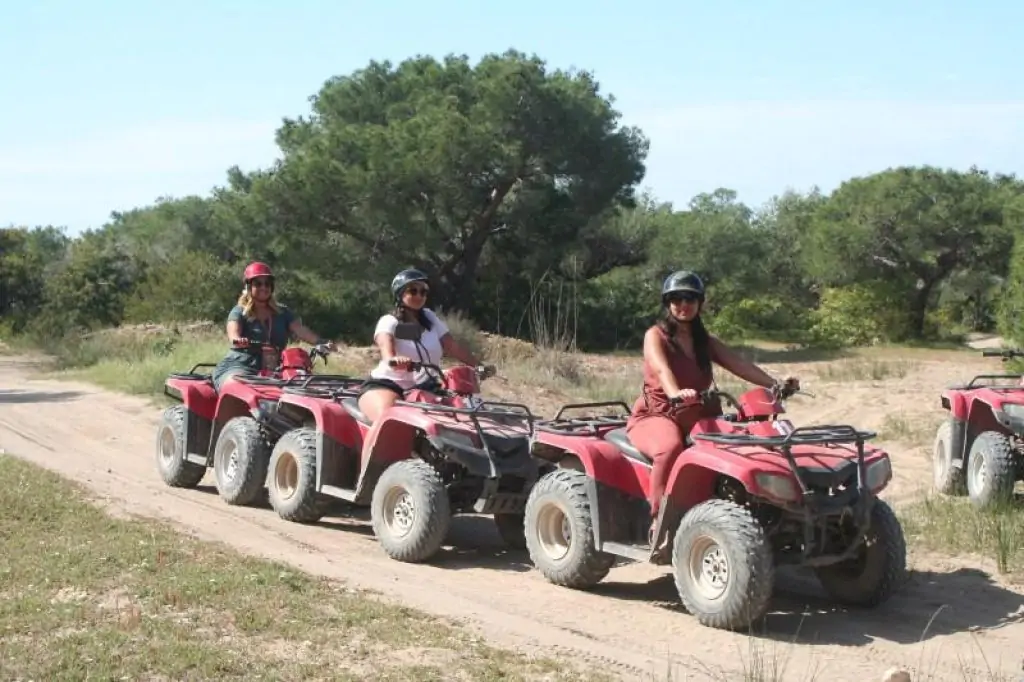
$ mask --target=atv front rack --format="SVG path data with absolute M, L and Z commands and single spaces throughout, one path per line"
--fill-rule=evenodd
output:
M 1019 374 L 985 374 L 977 375 L 970 380 L 966 385 L 957 384 L 949 387 L 950 390 L 968 390 L 982 387 L 998 389 L 1009 388 L 1020 388 L 1019 383 L 1023 375 Z M 1004 385 L 980 384 L 978 380 L 1009 380 L 1017 383 Z
M 805 478 L 792 454 L 792 447 L 798 445 L 826 445 L 855 444 L 857 451 L 857 473 L 858 491 L 865 489 L 866 473 L 864 461 L 866 441 L 877 436 L 876 432 L 859 430 L 849 425 L 817 425 L 795 428 L 790 434 L 775 436 L 760 436 L 747 433 L 708 433 L 690 434 L 693 439 L 729 446 L 759 446 L 780 452 L 785 457 L 798 484 L 804 499 L 813 503 L 815 494 L 809 487 Z
M 577 436 L 592 436 L 596 434 L 599 428 L 620 428 L 626 425 L 630 411 L 629 407 L 622 401 L 605 401 L 603 402 L 573 403 L 562 406 L 551 420 L 540 420 L 536 425 L 536 430 L 560 435 Z M 624 414 L 620 416 L 612 415 L 589 415 L 581 417 L 563 417 L 565 411 L 587 408 L 600 408 L 603 407 L 622 407 Z

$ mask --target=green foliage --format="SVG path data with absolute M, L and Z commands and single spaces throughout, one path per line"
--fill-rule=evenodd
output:
M 758 208 L 748 207 L 727 187 L 699 194 L 681 210 L 638 191 L 649 144 L 640 130 L 620 125 L 620 115 L 589 72 L 550 70 L 540 58 L 510 51 L 471 63 L 465 56 L 417 57 L 399 63 L 371 62 L 363 69 L 327 80 L 312 98 L 309 115 L 285 120 L 275 136 L 283 155 L 272 167 L 245 173 L 233 166 L 209 197 L 162 198 L 153 205 L 113 214 L 107 224 L 72 241 L 53 227 L 0 229 L 0 331 L 53 341 L 124 322 L 223 321 L 238 295 L 241 271 L 252 258 L 267 261 L 278 275 L 278 298 L 322 335 L 366 345 L 378 316 L 392 309 L 388 285 L 395 271 L 414 264 L 432 277 L 430 305 L 470 328 L 528 339 L 548 348 L 636 348 L 660 311 L 660 282 L 672 269 L 695 269 L 710 286 L 705 312 L 710 329 L 727 339 L 763 338 L 831 346 L 918 339 L 954 339 L 967 332 L 1000 330 L 1024 342 L 1024 253 L 1019 242 L 1011 260 L 1013 237 L 1024 232 L 1024 184 L 1014 177 L 922 167 L 902 167 L 848 180 L 832 193 L 787 191 Z
M 1024 345 L 1024 234 L 1018 234 L 1012 253 L 1008 276 L 1003 289 L 998 311 L 998 327 L 1000 332 L 1009 339 L 1020 345 Z
M 132 292 L 125 305 L 124 320 L 128 322 L 180 322 L 197 320 L 223 322 L 227 316 L 226 312 L 236 301 L 242 289 L 238 273 L 231 267 L 209 254 L 187 250 L 173 260 L 155 266 L 148 272 L 145 280 Z
M 869 282 L 840 288 L 829 288 L 824 291 L 819 307 L 811 314 L 810 335 L 817 345 L 833 348 L 864 345 L 905 340 L 912 333 L 912 320 L 902 293 L 898 287 L 886 282 Z

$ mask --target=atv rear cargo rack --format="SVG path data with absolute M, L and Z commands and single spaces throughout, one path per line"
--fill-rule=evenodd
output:
M 217 363 L 197 363 L 187 372 L 176 372 L 169 374 L 170 378 L 189 380 L 212 380 L 212 371 L 208 373 L 197 373 L 196 370 L 200 368 L 215 368 Z
M 467 416 L 473 425 L 482 445 L 482 450 L 491 461 L 493 466 L 494 456 L 482 426 L 479 421 L 481 417 L 485 419 L 502 418 L 508 418 L 526 422 L 529 430 L 528 435 L 523 436 L 532 439 L 535 432 L 534 424 L 537 418 L 525 404 L 493 401 L 483 401 L 472 408 L 459 408 L 447 405 L 401 400 L 396 400 L 394 404 L 419 409 L 426 412 L 435 412 L 447 414 Z M 507 410 L 495 410 L 493 407 L 520 408 L 522 412 Z
M 597 434 L 597 429 L 606 427 L 619 428 L 626 426 L 630 410 L 624 401 L 603 401 L 600 402 L 574 403 L 563 405 L 552 419 L 539 421 L 536 425 L 536 430 L 562 435 L 575 436 L 591 436 Z M 621 416 L 607 415 L 589 415 L 582 417 L 563 417 L 565 411 L 589 408 L 600 408 L 603 407 L 621 407 L 625 413 Z

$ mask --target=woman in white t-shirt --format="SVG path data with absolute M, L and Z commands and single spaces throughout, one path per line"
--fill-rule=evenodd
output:
M 396 303 L 395 312 L 380 317 L 374 333 L 374 341 L 380 350 L 381 359 L 361 388 L 358 400 L 360 409 L 372 423 L 409 389 L 429 378 L 425 370 L 414 373 L 402 367 L 410 362 L 424 362 L 440 366 L 442 357 L 447 355 L 471 366 L 477 366 L 478 362 L 471 352 L 454 339 L 445 323 L 431 310 L 424 306 L 429 292 L 428 277 L 419 270 L 407 269 L 395 276 L 390 287 Z M 418 322 L 422 328 L 419 349 L 413 341 L 395 338 L 394 332 L 399 322 Z M 398 366 L 391 367 L 389 360 Z

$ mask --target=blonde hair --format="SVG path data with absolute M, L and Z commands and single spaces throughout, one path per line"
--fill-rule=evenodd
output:
M 255 302 L 247 286 L 243 291 L 236 304 L 241 307 L 243 313 L 247 318 L 251 316 L 255 306 Z M 279 306 L 275 296 L 272 292 L 266 304 L 275 315 L 279 312 Z

